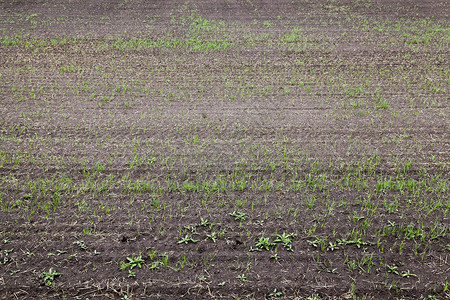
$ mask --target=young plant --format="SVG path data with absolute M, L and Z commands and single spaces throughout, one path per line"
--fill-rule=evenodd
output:
M 231 214 L 230 212 L 230 216 L 235 217 L 233 218 L 237 221 L 245 221 L 246 217 L 246 213 L 242 212 L 238 212 L 234 211 Z
M 243 282 L 247 282 L 248 280 L 247 276 L 244 274 L 240 274 L 242 275 L 238 275 L 236 278 L 241 280 Z
M 264 249 L 268 251 L 271 250 L 269 249 L 277 244 L 270 241 L 269 237 L 260 237 L 259 241 L 256 243 L 256 247 L 261 248 L 259 249 Z
M 269 298 L 270 297 L 274 298 L 282 296 L 284 294 L 280 291 L 276 291 L 278 290 L 276 289 L 275 288 L 273 292 L 269 294 Z
M 291 238 L 297 236 L 293 233 L 287 234 L 284 232 L 281 234 L 277 234 L 275 239 L 274 242 L 277 243 L 281 243 L 287 250 L 292 251 L 293 251 L 292 246 L 292 242 Z
M 185 243 L 183 244 L 194 243 L 198 242 L 198 240 L 196 240 L 191 236 L 193 235 L 187 234 L 186 233 L 185 237 L 182 237 L 178 242 L 178 244 Z
M 137 267 L 141 268 L 143 263 L 145 262 L 141 255 L 140 255 L 136 257 L 127 257 L 127 260 L 131 270 L 136 267 Z
M 42 274 L 42 275 L 45 285 L 49 286 L 53 286 L 55 278 L 59 276 L 63 275 L 63 273 L 58 272 L 50 268 L 49 271 L 46 272 L 45 270 Z

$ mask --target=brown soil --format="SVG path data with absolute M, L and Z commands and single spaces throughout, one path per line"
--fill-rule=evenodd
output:
M 0 299 L 265 299 L 450 299 L 446 286 L 450 281 L 449 173 L 448 1 L 189 1 L 127 1 L 10 1 L 1 3 L 0 90 L 0 221 Z M 180 48 L 163 42 L 157 47 L 140 46 L 133 40 L 182 42 Z M 232 47 L 205 48 L 212 39 L 232 41 Z M 281 233 L 292 234 L 290 247 L 274 241 Z M 283 37 L 295 28 L 301 32 L 295 42 Z M 43 274 L 51 269 L 62 274 L 46 281 Z M 380 179 L 392 182 L 391 188 L 378 189 Z M 263 236 L 271 239 L 267 249 L 257 244 Z M 140 266 L 125 265 L 138 256 L 143 260 Z M 203 20 L 214 20 L 219 29 L 211 28 Z M 380 99 L 387 99 L 389 107 L 385 110 Z M 436 35 L 424 36 L 428 27 Z M 19 41 L 18 45 L 7 44 L 8 39 Z M 402 24 L 410 29 L 394 30 Z M 405 186 L 417 182 L 417 189 Z

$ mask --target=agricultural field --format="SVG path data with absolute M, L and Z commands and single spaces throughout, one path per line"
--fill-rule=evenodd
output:
M 0 1 L 0 299 L 436 299 L 450 299 L 450 29 L 448 1 L 390 0 L 208 0 L 24 1 Z

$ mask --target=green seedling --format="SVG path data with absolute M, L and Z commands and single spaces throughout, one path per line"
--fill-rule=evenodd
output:
M 151 270 L 155 270 L 159 269 L 160 262 L 158 261 L 156 261 L 152 263 L 150 267 Z
M 15 275 L 15 274 L 20 272 L 20 270 L 14 270 L 9 273 L 10 275 L 11 276 Z
M 42 274 L 42 275 L 45 285 L 49 286 L 53 286 L 55 278 L 64 274 L 61 273 L 56 271 L 51 268 L 46 272 L 45 270 Z
M 210 225 L 212 223 L 208 221 L 209 220 L 203 219 L 201 216 L 199 226 L 205 227 Z
M 197 243 L 198 241 L 199 240 L 195 240 L 192 236 L 193 235 L 187 234 L 185 236 L 181 238 L 178 242 L 178 244 L 185 243 L 183 244 L 193 243 Z
M 338 250 L 336 249 L 340 249 L 339 248 L 336 243 L 329 242 L 328 250 L 333 251 Z
M 230 216 L 235 217 L 233 218 L 237 221 L 245 221 L 246 217 L 246 213 L 242 212 L 238 212 L 234 211 L 231 214 L 230 212 Z
M 271 240 L 267 237 L 260 237 L 259 241 L 256 243 L 256 247 L 261 248 L 259 249 L 264 249 L 268 251 L 269 251 L 271 247 L 275 246 L 276 244 L 272 242 L 269 241 Z
M 364 245 L 373 245 L 373 243 L 372 242 L 368 242 L 364 241 L 360 238 L 356 238 L 358 239 L 349 240 L 345 239 L 337 239 L 336 242 L 340 245 L 350 245 L 354 244 L 355 245 L 359 248 Z
M 307 240 L 307 243 L 316 248 L 318 248 L 323 251 L 324 251 L 327 249 L 327 245 L 326 244 L 327 238 L 325 237 L 321 237 L 315 236 L 315 240 Z
M 169 263 L 169 258 L 168 254 L 164 253 L 160 255 L 161 259 L 161 263 L 166 267 L 168 267 Z
M 247 276 L 244 274 L 240 274 L 242 275 L 238 275 L 236 278 L 241 280 L 243 282 L 247 282 L 248 280 Z
M 313 294 L 313 295 L 307 298 L 307 300 L 319 300 L 322 298 L 318 295 L 320 294 Z
M 274 242 L 276 243 L 280 243 L 289 251 L 293 251 L 292 242 L 291 238 L 296 236 L 297 235 L 293 233 L 287 234 L 284 231 L 281 235 L 279 234 L 276 235 Z
M 394 266 L 386 265 L 387 268 L 389 273 L 390 273 L 394 274 L 399 275 L 398 268 L 397 266 L 393 265 Z
M 406 271 L 404 271 L 401 273 L 402 277 L 407 277 L 405 278 L 413 277 L 417 277 L 417 275 L 412 273 L 408 270 Z
M 277 289 L 273 289 L 275 290 L 269 294 L 269 298 L 270 297 L 274 298 L 282 296 L 284 294 L 280 291 L 277 291 Z
M 120 264 L 119 268 L 121 271 L 125 271 L 127 268 L 128 270 L 129 264 L 123 261 L 121 261 Z
M 145 262 L 141 255 L 140 255 L 136 257 L 127 257 L 127 260 L 130 267 L 130 269 L 137 267 L 141 268 L 143 263 Z
M 67 251 L 59 250 L 57 250 L 57 254 L 58 256 L 63 254 L 67 253 Z
M 81 249 L 85 251 L 86 249 L 87 251 L 87 247 L 85 243 L 83 243 L 85 242 L 81 240 L 81 241 L 72 242 L 74 243 L 72 244 L 78 245 Z
M 218 236 L 218 234 L 216 232 L 213 232 L 210 234 L 205 235 L 213 241 L 214 244 L 217 240 Z

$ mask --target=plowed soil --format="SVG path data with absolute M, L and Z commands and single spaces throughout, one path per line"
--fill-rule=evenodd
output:
M 126 0 L 115 1 L 9 1 L 0 3 L 0 299 L 450 299 L 449 46 L 449 1 L 322 0 L 266 1 L 253 0 L 163 1 Z

